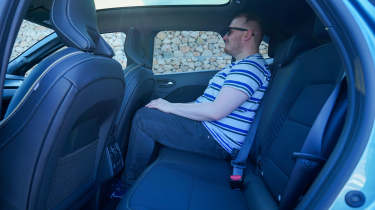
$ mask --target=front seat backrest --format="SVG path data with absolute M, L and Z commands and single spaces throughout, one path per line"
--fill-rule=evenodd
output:
M 31 73 L 17 91 L 9 106 L 5 117 L 0 123 L 0 169 L 2 176 L 0 176 L 0 209 L 65 209 L 72 206 L 77 207 L 88 199 L 87 197 L 97 183 L 97 170 L 107 139 L 109 131 L 117 114 L 123 95 L 123 91 L 125 87 L 121 65 L 112 59 L 113 51 L 100 35 L 96 24 L 96 12 L 93 0 L 55 0 L 51 10 L 51 20 L 59 37 L 69 47 L 59 51 L 42 61 Z

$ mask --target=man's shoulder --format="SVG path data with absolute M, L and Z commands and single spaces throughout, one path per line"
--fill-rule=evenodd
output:
M 234 65 L 233 65 L 232 69 L 235 71 L 239 70 L 244 71 L 248 71 L 257 74 L 258 76 L 262 76 L 265 78 L 270 78 L 271 74 L 271 73 L 267 64 L 264 59 L 261 55 L 257 56 L 252 56 L 244 59 L 238 62 Z

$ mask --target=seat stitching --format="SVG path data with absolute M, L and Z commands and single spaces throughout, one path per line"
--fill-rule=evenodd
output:
M 51 64 L 41 75 L 37 78 L 29 89 L 24 96 L 13 110 L 5 119 L 0 122 L 0 126 L 4 125 L 19 109 L 20 106 L 23 105 L 27 98 L 30 96 L 34 89 L 50 70 L 59 63 L 63 61 L 65 59 L 74 55 L 80 54 L 84 52 L 78 51 L 80 52 L 74 52 L 66 55 L 60 58 Z

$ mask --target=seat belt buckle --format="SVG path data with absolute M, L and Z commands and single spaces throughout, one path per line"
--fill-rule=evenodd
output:
M 230 178 L 230 185 L 232 189 L 237 190 L 241 190 L 243 187 L 243 177 L 240 175 L 231 175 Z

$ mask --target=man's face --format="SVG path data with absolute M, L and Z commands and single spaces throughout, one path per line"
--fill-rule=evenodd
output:
M 243 35 L 245 31 L 238 30 L 234 29 L 228 31 L 228 33 L 224 35 L 223 39 L 225 43 L 225 45 L 224 52 L 234 57 L 240 53 L 242 49 L 242 45 L 241 40 Z M 245 23 L 245 19 L 244 17 L 240 17 L 232 20 L 231 25 L 230 23 L 229 28 L 238 28 L 247 29 L 247 28 L 244 23 Z

